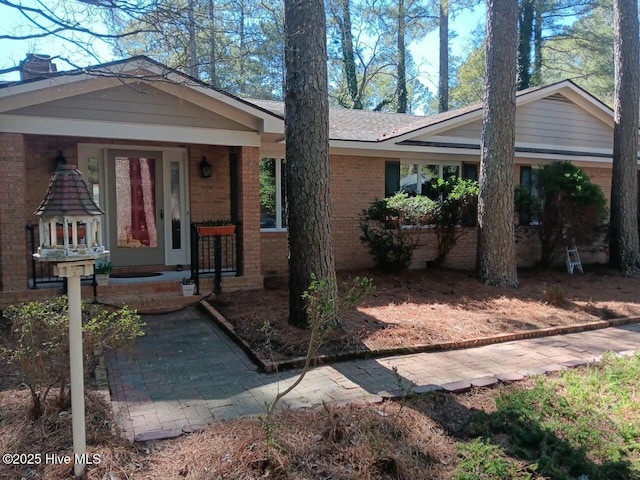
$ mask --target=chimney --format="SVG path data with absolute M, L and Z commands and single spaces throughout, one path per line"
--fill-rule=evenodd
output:
M 27 80 L 35 78 L 44 78 L 49 74 L 57 71 L 57 67 L 52 61 L 51 57 L 48 55 L 28 53 L 26 59 L 20 62 L 20 74 L 21 80 Z

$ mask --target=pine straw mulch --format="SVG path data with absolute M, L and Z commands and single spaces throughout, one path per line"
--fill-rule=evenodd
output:
M 30 395 L 27 389 L 6 388 L 0 391 L 0 453 L 40 454 L 39 460 L 32 456 L 31 463 L 39 461 L 40 465 L 8 465 L 0 462 L 0 479 L 62 479 L 73 478 L 73 464 L 68 465 L 60 462 L 47 462 L 46 454 L 54 454 L 61 458 L 66 455 L 73 459 L 72 430 L 72 417 L 65 412 L 57 414 L 55 408 L 51 408 L 45 415 L 36 420 L 29 420 L 27 411 L 30 404 Z M 89 456 L 98 455 L 100 459 L 100 464 L 92 466 L 89 479 L 105 479 L 110 480 L 109 473 L 113 473 L 115 479 L 135 478 L 134 472 L 148 461 L 141 454 L 140 446 L 131 444 L 118 434 L 114 426 L 109 402 L 96 392 L 88 391 L 86 398 L 86 431 Z
M 216 424 L 204 432 L 167 444 L 158 443 L 151 447 L 155 461 L 140 479 L 162 478 L 177 479 L 227 478 L 242 479 L 264 478 L 287 479 L 378 479 L 411 480 L 421 478 L 437 480 L 450 479 L 458 463 L 457 444 L 466 439 L 463 429 L 466 420 L 480 408 L 488 412 L 495 411 L 494 390 L 479 389 L 462 395 L 440 394 L 423 396 L 405 403 L 389 402 L 374 405 L 352 404 L 344 406 L 326 405 L 316 408 L 292 411 L 280 409 L 275 418 L 274 445 L 268 448 L 265 434 L 258 420 L 248 419 Z
M 260 419 L 253 417 L 214 423 L 204 431 L 172 440 L 130 444 L 120 436 L 114 426 L 111 406 L 102 394 L 88 388 L 86 409 L 88 455 L 99 455 L 100 463 L 87 466 L 87 480 L 126 480 L 175 479 L 206 480 L 223 478 L 236 479 L 256 479 L 260 478 L 301 480 L 352 479 L 379 479 L 412 480 L 418 478 L 449 479 L 458 464 L 457 444 L 467 440 L 463 424 L 478 408 L 493 412 L 495 391 L 482 389 L 460 395 L 440 394 L 417 397 L 404 403 L 388 402 L 377 404 L 326 405 L 312 409 L 297 410 L 279 409 L 271 421 L 273 434 L 268 439 Z M 53 407 L 37 421 L 28 419 L 29 391 L 21 386 L 17 373 L 6 364 L 0 364 L 0 453 L 41 454 L 41 465 L 24 466 L 0 464 L 0 479 L 65 480 L 73 478 L 72 465 L 45 464 L 45 454 L 72 455 L 71 415 L 58 415 Z M 0 330 L 0 346 L 7 346 L 9 339 L 6 330 Z M 522 383 L 503 388 L 522 388 L 527 382 Z
M 393 402 L 373 405 L 353 404 L 342 406 L 333 405 L 303 410 L 279 410 L 273 418 L 274 432 L 269 443 L 260 420 L 254 417 L 216 423 L 201 432 L 172 440 L 130 444 L 117 437 L 105 425 L 105 419 L 110 419 L 109 407 L 89 395 L 88 453 L 100 455 L 101 464 L 88 466 L 87 480 L 117 480 L 184 479 L 199 480 L 224 478 L 235 479 L 378 479 L 411 480 L 419 478 L 442 480 L 450 478 L 458 463 L 457 444 L 467 438 L 461 434 L 464 421 L 479 408 L 494 410 L 494 391 L 477 390 L 463 395 L 437 394 L 404 404 Z M 25 396 L 17 391 L 0 391 L 3 409 L 0 415 L 0 447 L 3 452 L 70 454 L 72 450 L 70 417 L 32 421 L 24 418 Z M 58 480 L 72 478 L 71 466 L 8 467 L 0 464 L 0 478 Z
M 483 389 L 461 395 L 440 394 L 418 397 L 405 403 L 387 402 L 380 404 L 325 405 L 317 408 L 291 411 L 287 409 L 278 410 L 272 420 L 272 434 L 268 439 L 260 419 L 253 417 L 214 423 L 204 431 L 172 440 L 131 444 L 122 438 L 114 427 L 111 406 L 100 393 L 88 389 L 86 398 L 88 455 L 99 455 L 100 463 L 87 466 L 87 480 L 117 480 L 180 479 L 203 480 L 222 478 L 237 479 L 269 478 L 274 479 L 405 479 L 428 478 L 436 480 L 450 478 L 459 460 L 456 448 L 465 419 L 479 408 L 493 410 L 495 392 Z M 73 478 L 72 465 L 45 464 L 45 454 L 72 455 L 71 415 L 58 415 L 53 407 L 41 419 L 29 420 L 27 412 L 30 401 L 28 389 L 21 388 L 17 373 L 4 364 L 0 366 L 0 453 L 41 454 L 41 464 L 28 466 L 0 464 L 0 479 L 59 480 Z M 6 331 L 1 331 L 0 344 L 7 344 Z
M 319 354 L 336 354 L 435 344 L 558 326 L 571 325 L 607 319 L 640 315 L 640 278 L 623 276 L 603 266 L 585 266 L 586 274 L 569 275 L 563 270 L 519 270 L 520 288 L 508 289 L 485 286 L 469 273 L 438 269 L 407 272 L 401 275 L 385 275 L 370 271 L 339 275 L 339 282 L 345 282 L 356 275 L 373 277 L 376 290 L 373 296 L 344 316 L 342 329 L 331 334 L 321 349 Z M 288 325 L 288 293 L 286 279 L 276 278 L 265 281 L 265 290 L 222 294 L 213 304 L 233 325 L 239 335 L 264 359 L 283 360 L 305 355 L 308 342 L 308 332 Z M 262 326 L 268 321 L 272 329 L 269 350 Z

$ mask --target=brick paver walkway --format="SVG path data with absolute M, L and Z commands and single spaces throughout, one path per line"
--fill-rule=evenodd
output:
M 299 371 L 289 371 L 276 374 L 261 374 L 241 350 L 218 329 L 206 315 L 194 308 L 177 313 L 144 318 L 148 323 L 146 335 L 138 340 L 133 352 L 119 352 L 108 359 L 107 366 L 114 410 L 128 437 L 137 440 L 172 437 L 201 428 L 214 421 L 264 412 L 266 403 L 295 379 Z M 606 351 L 627 352 L 640 349 L 640 324 L 581 333 L 518 341 L 461 350 L 346 362 L 317 368 L 308 373 L 303 382 L 282 402 L 292 408 L 316 405 L 326 401 L 380 401 L 382 397 L 397 395 L 410 388 L 417 392 L 438 388 L 454 391 L 471 385 L 489 385 L 501 380 L 519 379 L 524 376 L 553 371 L 598 359 Z

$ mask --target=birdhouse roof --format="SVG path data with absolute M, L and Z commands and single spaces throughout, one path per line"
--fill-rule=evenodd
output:
M 64 216 L 88 216 L 103 215 L 104 213 L 95 203 L 89 191 L 88 187 L 81 174 L 74 165 L 61 165 L 54 173 L 51 178 L 46 196 L 34 213 L 45 218 Z

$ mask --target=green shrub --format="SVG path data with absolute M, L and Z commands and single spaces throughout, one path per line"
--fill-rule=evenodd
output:
M 48 395 L 52 389 L 57 388 L 59 392 L 57 402 L 58 408 L 64 408 L 68 402 L 69 394 L 69 325 L 67 309 L 67 296 L 62 296 L 40 301 L 27 303 L 7 308 L 2 315 L 11 323 L 12 347 L 4 349 L 0 352 L 2 357 L 19 370 L 22 380 L 30 388 L 32 402 L 30 413 L 33 419 L 41 416 L 44 412 Z M 83 351 L 85 363 L 85 374 L 93 375 L 99 358 L 105 350 L 122 347 L 130 343 L 138 336 L 143 335 L 143 325 L 138 314 L 126 307 L 111 313 L 86 303 L 82 305 L 83 335 Z
M 521 212 L 525 211 L 530 212 L 531 216 L 540 222 L 539 234 L 541 243 L 541 265 L 548 266 L 562 253 L 567 245 L 574 242 L 578 245 L 587 245 L 596 240 L 601 234 L 601 227 L 606 218 L 606 199 L 600 187 L 592 183 L 589 177 L 579 168 L 569 162 L 554 162 L 534 171 L 534 180 L 535 190 L 533 194 L 521 188 L 516 189 L 515 198 L 516 206 Z
M 411 197 L 404 193 L 397 193 L 396 195 L 383 199 L 377 199 L 360 215 L 361 241 L 366 244 L 378 267 L 387 272 L 396 272 L 408 268 L 419 241 L 421 231 L 419 227 L 426 224 L 433 223 L 437 206 L 436 202 L 424 196 L 417 196 Z
M 435 218 L 435 229 L 438 245 L 438 256 L 435 261 L 436 265 L 444 262 L 448 254 L 460 238 L 469 231 L 458 227 L 462 226 L 475 226 L 477 221 L 477 202 L 479 191 L 479 185 L 477 181 L 452 177 L 446 180 L 438 179 L 434 184 L 434 188 L 439 197 Z

